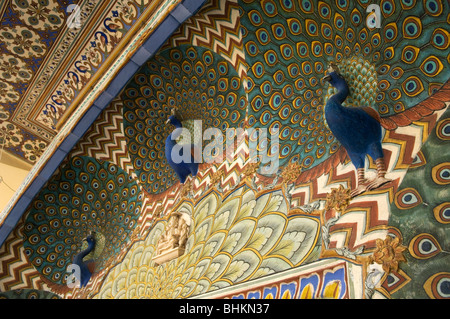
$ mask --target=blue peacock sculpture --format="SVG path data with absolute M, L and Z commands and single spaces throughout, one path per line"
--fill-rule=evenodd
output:
M 328 70 L 328 74 L 322 79 L 328 82 L 339 91 L 326 102 L 324 113 L 328 126 L 333 134 L 345 149 L 349 157 L 357 170 L 358 184 L 357 188 L 351 192 L 351 196 L 356 196 L 365 191 L 374 189 L 390 181 L 391 180 L 385 178 L 386 171 L 384 158 L 381 141 L 382 139 L 382 132 L 379 114 L 369 107 L 344 107 L 342 104 L 348 96 L 350 91 L 347 83 L 343 76 L 340 75 L 338 67 L 334 63 L 330 63 Z M 365 160 L 367 154 L 375 161 L 377 169 L 377 175 L 375 179 L 369 181 L 365 179 Z
M 187 148 L 185 147 L 180 148 L 180 153 L 175 155 L 179 157 L 178 160 L 174 160 L 173 155 L 173 149 L 177 144 L 177 140 L 182 133 L 182 124 L 180 120 L 176 117 L 174 109 L 172 109 L 172 113 L 166 122 L 166 125 L 170 123 L 175 126 L 175 130 L 166 138 L 165 145 L 165 155 L 168 163 L 176 173 L 179 179 L 181 184 L 184 184 L 188 176 L 191 175 L 194 177 L 197 175 L 199 163 L 195 159 L 193 153 L 194 145 L 189 145 Z M 186 156 L 189 160 L 185 160 L 185 156 L 184 151 L 189 148 L 190 153 Z
M 92 267 L 93 269 L 93 261 L 84 261 L 83 259 L 90 253 L 94 250 L 96 243 L 95 239 L 94 234 L 90 233 L 84 240 L 86 240 L 88 244 L 87 248 L 76 255 L 73 260 L 73 264 L 79 265 L 80 269 L 80 288 L 85 287 L 89 281 L 91 277 L 93 272 Z

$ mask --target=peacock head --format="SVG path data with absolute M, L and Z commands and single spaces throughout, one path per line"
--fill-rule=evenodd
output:
M 174 124 L 175 120 L 176 122 L 176 117 L 173 115 L 172 115 L 167 119 L 166 124 L 170 124 L 168 123 Z
M 171 115 L 169 117 L 166 121 L 166 125 L 170 123 L 173 125 L 176 125 L 178 122 L 178 120 L 176 116 L 176 112 L 175 108 L 172 108 L 171 113 Z
M 340 73 L 340 71 L 338 65 L 334 62 L 329 62 L 328 67 L 327 69 L 328 73 L 337 72 L 335 73 Z
M 88 244 L 95 244 L 95 232 L 90 232 L 88 236 L 82 240 L 86 240 Z
M 340 87 L 345 83 L 345 79 L 340 75 L 339 68 L 334 62 L 330 62 L 327 69 L 328 74 L 323 77 L 321 81 L 328 82 L 334 87 Z

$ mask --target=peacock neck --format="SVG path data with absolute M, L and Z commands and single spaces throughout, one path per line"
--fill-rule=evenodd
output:
M 332 99 L 340 104 L 341 104 L 345 101 L 349 94 L 349 88 L 345 80 L 339 74 L 340 79 L 335 85 L 335 87 L 338 91 L 338 93 L 334 94 L 332 97 Z
M 182 125 L 182 124 L 176 117 L 172 117 L 170 123 L 176 127 L 168 137 L 168 139 L 172 140 L 174 145 L 175 142 L 174 142 L 182 133 L 182 129 L 181 131 Z
M 88 255 L 94 249 L 95 245 L 95 243 L 93 242 L 88 242 L 88 248 L 80 252 L 77 256 L 78 257 L 80 261 L 82 261 L 84 257 Z

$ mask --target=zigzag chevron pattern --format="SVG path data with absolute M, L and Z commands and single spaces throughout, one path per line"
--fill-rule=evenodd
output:
M 393 181 L 379 189 L 359 196 L 353 199 L 347 210 L 330 229 L 330 248 L 338 248 L 347 247 L 351 252 L 360 246 L 364 246 L 366 252 L 376 247 L 376 239 L 385 237 L 388 231 L 387 227 L 389 218 L 389 206 L 393 195 L 397 190 L 411 163 L 422 147 L 439 118 L 446 110 L 441 110 L 419 121 L 415 122 L 407 128 L 399 127 L 394 131 L 386 131 L 383 141 L 383 146 L 386 155 L 387 175 Z M 341 164 L 337 166 L 328 173 L 323 175 L 316 179 L 315 183 L 300 184 L 291 192 L 293 206 L 299 206 L 319 200 L 324 200 L 328 192 L 340 186 L 351 187 L 355 184 L 356 177 L 353 165 L 347 161 L 347 164 Z M 335 216 L 333 210 L 326 213 L 324 217 L 325 222 Z M 375 170 L 367 165 L 368 174 L 375 174 Z
M 24 253 L 22 229 L 23 229 L 23 221 L 21 221 L 19 225 L 15 229 L 9 236 L 2 247 L 0 249 L 0 291 L 6 291 L 20 289 L 46 289 L 46 286 L 40 277 L 39 273 L 28 261 Z
M 331 234 L 330 239 L 329 249 L 340 248 L 347 247 L 350 251 L 354 251 L 359 247 L 364 246 L 365 253 L 376 247 L 376 239 L 385 238 L 387 233 L 387 225 L 389 217 L 389 205 L 391 198 L 391 188 L 385 188 L 360 197 L 352 202 L 348 207 L 346 211 L 333 226 L 329 230 Z
M 245 55 L 240 27 L 240 14 L 237 0 L 222 1 L 214 0 L 210 4 L 205 6 L 203 11 L 196 15 L 195 19 L 189 19 L 178 32 L 174 34 L 170 43 L 173 48 L 183 44 L 206 47 L 221 55 L 234 66 L 241 78 L 245 77 L 247 73 L 247 65 L 245 61 Z
M 129 174 L 134 174 L 134 169 L 129 158 L 126 144 L 126 140 L 123 130 L 122 101 L 115 99 L 110 105 L 101 115 L 99 119 L 89 130 L 71 153 L 70 156 L 89 156 L 98 160 L 107 161 L 115 164 L 123 169 Z

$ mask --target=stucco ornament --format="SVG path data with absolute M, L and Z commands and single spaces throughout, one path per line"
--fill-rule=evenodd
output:
M 371 262 L 375 262 L 382 265 L 383 270 L 387 273 L 394 271 L 398 271 L 398 267 L 400 262 L 407 262 L 403 254 L 404 250 L 407 248 L 401 245 L 398 237 L 394 238 L 388 235 L 385 240 L 378 239 L 376 243 L 376 249 L 370 259 Z

